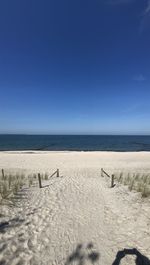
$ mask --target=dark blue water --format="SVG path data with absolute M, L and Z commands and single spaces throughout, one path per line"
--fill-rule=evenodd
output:
M 56 136 L 50 135 L 0 135 L 0 151 L 31 150 L 44 150 L 42 151 L 51 150 L 57 150 L 61 151 L 63 150 L 86 151 L 150 151 L 150 136 L 112 136 L 96 135 L 98 136 L 90 135 L 92 136 L 84 135 L 75 135 L 77 136 L 72 135 L 66 136 L 68 135 L 54 135 Z

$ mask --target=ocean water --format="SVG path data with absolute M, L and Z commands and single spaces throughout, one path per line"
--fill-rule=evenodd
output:
M 150 151 L 150 136 L 135 136 L 101 135 L 0 135 L 0 151 L 6 151 L 29 150 L 42 150 L 44 151 L 49 150 L 56 151 L 54 150 L 62 151 L 66 150 L 83 151 Z

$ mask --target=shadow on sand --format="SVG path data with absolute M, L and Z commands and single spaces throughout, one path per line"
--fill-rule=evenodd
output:
M 76 263 L 76 264 L 80 265 L 84 265 L 86 261 L 91 262 L 89 263 L 93 264 L 97 261 L 99 260 L 100 254 L 92 249 L 94 248 L 93 243 L 89 243 L 85 248 L 82 244 L 78 244 L 75 250 L 67 259 L 65 263 L 65 265 L 74 264 L 75 261 Z
M 13 228 L 21 225 L 25 220 L 26 219 L 22 219 L 17 217 L 18 218 L 14 218 L 8 221 L 1 222 L 0 225 L 0 233 L 5 233 L 8 228 Z
M 73 251 L 71 255 L 69 255 L 65 263 L 65 265 L 74 264 L 78 265 L 82 265 L 86 264 L 87 261 L 89 265 L 90 264 L 95 264 L 99 261 L 100 255 L 101 254 L 94 250 L 94 246 L 93 243 L 90 243 L 85 246 L 81 244 L 78 244 L 74 252 Z M 147 257 L 142 254 L 135 248 L 131 249 L 124 249 L 120 251 L 118 251 L 115 259 L 112 265 L 119 265 L 121 264 L 121 260 L 127 255 L 131 255 L 135 256 L 135 264 L 138 265 L 150 265 L 150 261 Z M 107 265 L 106 263 L 105 265 Z
M 127 255 L 134 255 L 135 257 L 135 264 L 138 265 L 150 265 L 150 261 L 147 257 L 143 255 L 135 248 L 131 249 L 125 249 L 121 251 L 118 251 L 115 259 L 112 265 L 117 265 L 121 264 L 121 259 L 122 259 Z

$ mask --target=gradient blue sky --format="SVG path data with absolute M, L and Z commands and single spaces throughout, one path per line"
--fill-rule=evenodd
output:
M 150 1 L 146 0 L 32 0 L 2 0 L 0 4 L 0 133 L 79 134 L 150 134 Z

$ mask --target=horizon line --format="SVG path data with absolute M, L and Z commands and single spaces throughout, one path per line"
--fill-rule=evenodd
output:
M 0 137 L 2 135 L 15 135 L 30 136 L 150 136 L 150 132 L 149 134 L 131 134 L 133 133 L 129 134 L 107 134 L 109 133 L 103 134 L 50 134 L 46 133 L 48 134 L 44 134 L 28 133 L 0 133 Z

